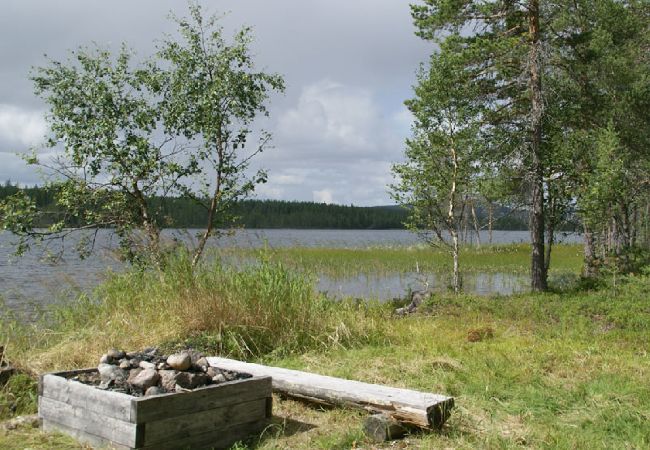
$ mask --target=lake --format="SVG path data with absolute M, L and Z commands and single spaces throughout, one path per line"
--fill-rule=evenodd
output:
M 48 261 L 46 249 L 36 249 L 21 257 L 12 255 L 15 237 L 6 232 L 0 232 L 0 294 L 8 308 L 28 314 L 37 305 L 46 305 L 58 298 L 72 298 L 79 292 L 90 288 L 100 282 L 107 270 L 119 271 L 125 266 L 115 258 L 114 253 L 117 243 L 111 230 L 99 230 L 96 245 L 97 255 L 82 261 L 74 252 L 75 240 L 66 242 L 62 260 L 56 264 Z M 287 247 L 327 247 L 360 248 L 379 246 L 410 246 L 420 244 L 417 235 L 404 230 L 309 230 L 264 229 L 260 230 L 238 230 L 234 234 L 212 241 L 210 245 L 219 247 L 257 248 L 267 245 L 272 248 Z M 425 281 L 420 273 L 407 273 L 374 277 L 370 275 L 355 276 L 345 279 L 330 279 L 324 276 L 319 276 L 318 289 L 336 297 L 349 296 L 384 300 L 403 295 L 409 289 L 421 289 Z M 528 281 L 526 276 L 507 274 L 479 274 L 465 275 L 464 286 L 465 291 L 481 294 L 501 293 L 508 294 L 526 289 Z M 528 231 L 494 231 L 492 243 L 516 243 L 529 242 Z M 191 244 L 198 230 L 183 232 L 176 230 L 165 230 L 164 235 L 168 238 L 180 239 Z M 446 281 L 429 274 L 428 284 L 436 289 L 445 289 Z M 582 242 L 579 234 L 557 236 L 560 241 L 570 243 Z M 49 252 L 60 251 L 60 246 L 51 246 Z M 488 241 L 486 232 L 481 237 L 483 243 Z

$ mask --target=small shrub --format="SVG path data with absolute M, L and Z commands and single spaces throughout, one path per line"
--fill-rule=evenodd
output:
M 26 374 L 19 373 L 11 377 L 5 385 L 0 390 L 0 420 L 5 420 L 17 415 L 31 414 L 36 412 L 37 408 L 37 398 L 38 394 L 37 390 L 38 382 Z

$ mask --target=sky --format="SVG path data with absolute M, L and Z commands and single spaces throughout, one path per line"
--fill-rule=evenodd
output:
M 404 141 L 410 132 L 411 117 L 403 102 L 411 96 L 416 71 L 432 51 L 432 45 L 415 37 L 407 0 L 202 0 L 205 12 L 224 14 L 221 22 L 228 37 L 244 25 L 252 27 L 255 40 L 252 46 L 256 68 L 283 74 L 287 91 L 272 96 L 268 108 L 271 116 L 255 124 L 273 134 L 272 148 L 254 160 L 253 167 L 268 169 L 269 182 L 257 188 L 256 198 L 309 201 L 366 206 L 392 204 L 387 187 L 392 181 L 391 164 L 403 160 Z M 65 61 L 70 50 L 95 43 L 115 50 L 125 41 L 142 59 L 153 53 L 157 40 L 175 32 L 175 24 L 167 18 L 171 10 L 177 16 L 188 15 L 185 0 L 3 0 L 0 13 L 0 179 L 30 185 L 40 182 L 39 174 L 16 154 L 39 146 L 48 130 L 45 120 L 46 106 L 34 93 L 29 74 L 32 67 L 46 65 L 46 56 Z

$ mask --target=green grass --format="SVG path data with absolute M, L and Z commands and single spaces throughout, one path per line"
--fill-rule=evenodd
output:
M 303 274 L 306 267 L 331 267 L 341 250 L 313 250 L 314 262 L 302 258 L 299 272 L 292 269 L 289 255 L 310 254 L 303 249 L 266 254 L 258 264 L 235 269 L 207 265 L 194 277 L 182 257 L 172 262 L 164 273 L 134 272 L 113 276 L 94 296 L 64 307 L 49 322 L 26 327 L 2 320 L 0 342 L 9 342 L 8 357 L 24 369 L 38 371 L 94 365 L 99 355 L 112 345 L 134 350 L 151 344 L 171 348 L 190 345 L 214 354 L 220 353 L 276 365 L 365 381 L 453 395 L 457 406 L 441 432 L 410 435 L 396 446 L 403 448 L 650 448 L 650 296 L 650 276 L 620 277 L 596 290 L 565 289 L 554 293 L 500 297 L 436 295 L 419 314 L 403 318 L 393 317 L 387 305 L 359 306 L 348 302 L 332 303 L 313 291 L 313 280 Z M 238 444 L 237 448 L 277 449 L 290 448 L 375 448 L 360 433 L 364 414 L 344 409 L 323 410 L 276 397 L 274 422 L 259 439 Z M 27 429 L 0 432 L 0 448 L 75 448 L 64 436 Z M 1 393 L 0 404 L 21 403 L 22 412 L 34 411 L 34 385 L 24 376 Z M 393 268 L 412 257 L 411 250 L 370 249 L 356 254 L 392 254 Z M 517 261 L 520 251 L 503 252 L 503 260 Z M 569 247 L 556 253 L 556 263 L 566 251 L 570 259 L 577 249 Z M 575 261 L 562 263 L 574 273 L 579 269 Z M 484 259 L 499 260 L 493 248 Z M 349 266 L 363 267 L 350 256 Z M 382 448 L 395 448 L 390 442 Z
M 462 297 L 439 298 L 429 306 L 429 314 L 391 321 L 390 345 L 330 351 L 326 354 L 311 353 L 271 362 L 284 366 L 372 382 L 454 395 L 457 405 L 442 433 L 411 437 L 409 445 L 414 448 L 509 448 L 524 446 L 535 448 L 648 448 L 650 444 L 650 357 L 647 350 L 650 344 L 650 311 L 647 301 L 650 290 L 650 280 L 643 278 L 630 281 L 622 287 L 587 293 L 532 295 L 493 299 Z M 495 331 L 493 337 L 477 342 L 468 342 L 468 333 L 487 326 Z M 267 442 L 261 448 L 294 446 L 294 436 Z M 361 420 L 351 417 L 348 428 L 359 429 Z

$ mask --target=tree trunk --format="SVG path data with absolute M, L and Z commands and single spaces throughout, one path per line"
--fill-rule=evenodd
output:
M 457 187 L 456 183 L 458 174 L 458 163 L 457 154 L 453 145 L 450 149 L 450 154 L 453 165 L 452 179 L 449 196 L 447 216 L 447 223 L 452 240 L 453 274 L 452 286 L 455 293 L 458 294 L 460 290 L 459 267 L 459 235 L 458 237 L 460 225 L 455 219 L 454 212 L 456 204 L 456 191 Z M 465 206 L 465 202 L 463 202 L 463 211 Z M 461 213 L 461 218 L 465 215 Z
M 547 275 L 549 270 L 550 266 L 552 247 L 554 244 L 554 221 L 551 217 L 546 222 L 546 238 L 547 240 L 545 248 L 544 269 Z
M 160 249 L 160 229 L 149 213 L 149 208 L 145 198 L 136 181 L 132 183 L 133 192 L 138 204 L 140 211 L 140 216 L 142 220 L 142 227 L 146 236 L 146 241 L 145 246 L 149 252 L 149 256 L 156 267 L 160 268 L 162 263 L 161 259 L 162 257 Z
M 544 234 L 545 230 L 544 219 L 544 189 L 542 159 L 541 153 L 543 108 L 541 73 L 540 67 L 541 63 L 540 46 L 541 48 L 539 24 L 539 0 L 530 0 L 528 4 L 528 18 L 530 42 L 529 61 L 529 84 L 531 99 L 530 135 L 531 177 L 532 188 L 531 197 L 530 228 L 532 248 L 531 255 L 531 287 L 533 291 L 545 291 L 547 287 L 547 274 L 545 270 Z
M 583 277 L 588 278 L 596 278 L 598 274 L 597 269 L 595 262 L 595 250 L 593 234 L 590 228 L 586 225 L 584 225 L 584 254 Z
M 636 203 L 632 208 L 632 216 L 630 228 L 630 243 L 631 247 L 636 247 L 638 244 L 638 206 Z
M 206 229 L 200 239 L 192 260 L 192 268 L 195 268 L 202 257 L 207 241 L 211 235 L 214 227 L 215 214 L 221 200 L 222 190 L 221 192 L 223 175 L 222 171 L 224 155 L 223 145 L 221 137 L 217 137 L 216 146 L 219 163 L 215 177 L 215 189 L 212 196 L 207 218 Z
M 493 203 L 490 201 L 488 201 L 488 234 L 489 244 L 493 244 Z
M 459 250 L 458 235 L 454 230 L 451 235 L 452 239 L 452 245 L 453 267 L 453 275 L 452 286 L 455 294 L 459 294 L 461 288 L 460 284 L 459 263 Z
M 480 230 L 473 200 L 471 202 L 471 212 L 475 231 L 477 240 L 477 248 L 480 248 L 481 246 Z

